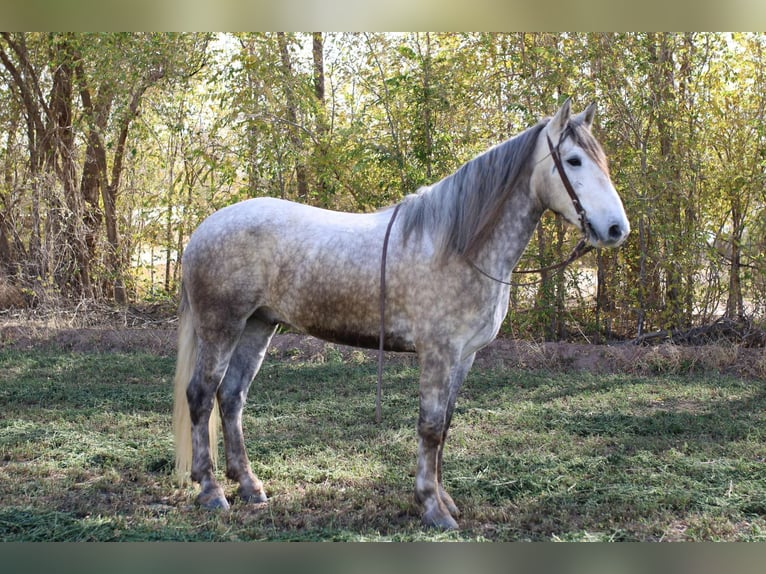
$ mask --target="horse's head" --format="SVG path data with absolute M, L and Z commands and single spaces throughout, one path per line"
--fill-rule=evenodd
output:
M 545 207 L 561 215 L 568 221 L 582 230 L 590 243 L 597 247 L 615 247 L 621 244 L 630 233 L 630 226 L 622 203 L 611 181 L 606 158 L 600 145 L 590 132 L 596 105 L 591 103 L 583 112 L 574 116 L 570 115 L 570 101 L 567 100 L 540 133 L 535 152 L 535 166 L 532 176 L 533 189 Z

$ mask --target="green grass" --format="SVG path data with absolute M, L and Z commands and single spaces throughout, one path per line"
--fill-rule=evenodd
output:
M 244 423 L 254 470 L 265 483 L 270 503 L 251 507 L 233 499 L 230 512 L 209 512 L 194 506 L 195 489 L 178 489 L 171 478 L 173 453 L 171 426 L 173 359 L 144 354 L 94 354 L 52 350 L 24 351 L 1 350 L 0 367 L 0 541 L 169 540 L 396 540 L 766 540 L 766 388 L 762 382 L 714 374 L 639 376 L 474 368 L 461 394 L 445 456 L 445 483 L 463 512 L 460 532 L 422 531 L 412 494 L 416 460 L 417 370 L 409 360 L 388 362 L 384 386 L 383 424 L 374 424 L 375 364 L 359 356 L 347 362 L 331 352 L 318 362 L 268 359 L 251 391 Z M 223 481 L 228 492 L 234 493 L 234 484 Z

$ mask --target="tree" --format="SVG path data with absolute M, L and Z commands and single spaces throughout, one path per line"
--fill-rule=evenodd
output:
M 60 289 L 69 289 L 74 281 L 80 284 L 87 284 L 82 267 L 86 258 L 83 253 L 78 224 L 81 205 L 75 183 L 75 141 L 72 123 L 72 36 L 67 34 L 57 35 L 6 33 L 1 33 L 0 57 L 26 122 L 29 179 L 31 186 L 31 235 L 28 242 L 28 263 L 26 272 L 40 281 L 52 280 Z M 74 252 L 74 257 L 66 257 L 71 252 L 54 249 L 55 242 L 66 246 Z M 48 96 L 43 95 L 46 80 L 50 85 Z M 55 181 L 60 182 L 61 188 L 53 187 Z M 45 75 L 49 68 L 51 73 L 48 80 Z
M 0 58 L 12 81 L 26 118 L 30 177 L 32 184 L 32 225 L 29 247 L 33 268 L 29 271 L 45 282 L 49 277 L 61 291 L 88 297 L 95 295 L 93 266 L 97 257 L 97 238 L 102 221 L 106 235 L 104 264 L 110 284 L 107 293 L 123 305 L 127 300 L 123 275 L 127 265 L 119 231 L 118 200 L 130 126 L 138 115 L 144 93 L 164 78 L 192 73 L 200 61 L 196 54 L 204 54 L 205 36 L 186 37 L 178 35 L 141 34 L 20 34 L 3 33 Z M 85 131 L 86 150 L 81 155 L 77 137 L 81 130 Z M 50 82 L 49 96 L 45 97 L 44 84 Z M 76 108 L 75 92 L 79 97 L 82 108 Z M 77 165 L 80 157 L 84 157 L 82 166 Z
M 719 73 L 723 81 L 711 93 L 711 120 L 708 132 L 709 149 L 714 153 L 713 161 L 719 166 L 713 178 L 718 191 L 711 231 L 716 239 L 715 252 L 728 268 L 728 283 L 726 292 L 725 315 L 734 318 L 746 315 L 744 276 L 752 275 L 749 271 L 756 258 L 748 245 L 749 230 L 755 230 L 763 219 L 764 159 L 766 155 L 766 140 L 764 130 L 764 112 L 766 108 L 763 37 L 754 35 L 736 35 L 731 46 L 732 51 L 720 60 Z
M 137 284 L 139 251 L 148 249 L 163 253 L 156 294 L 175 292 L 180 254 L 190 231 L 211 211 L 246 197 L 269 195 L 347 211 L 375 210 L 451 173 L 471 157 L 549 115 L 565 97 L 574 96 L 577 108 L 594 99 L 600 106 L 594 129 L 611 162 L 611 176 L 625 203 L 634 231 L 620 251 L 590 255 L 560 274 L 542 274 L 533 288 L 512 288 L 513 321 L 523 335 L 552 339 L 582 334 L 591 340 L 631 336 L 658 329 L 681 329 L 725 315 L 766 314 L 766 196 L 764 182 L 766 159 L 764 40 L 763 34 L 577 33 L 317 33 L 158 34 L 0 33 L 0 258 L 2 272 L 41 297 L 48 293 L 126 301 Z M 544 218 L 520 266 L 539 267 L 564 259 L 579 235 L 553 216 Z

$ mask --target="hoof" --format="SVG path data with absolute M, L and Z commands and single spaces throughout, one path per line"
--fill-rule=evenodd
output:
M 202 507 L 211 510 L 222 510 L 227 511 L 231 508 L 228 502 L 225 498 L 215 498 L 211 500 L 207 501 L 202 501 L 198 496 L 197 503 Z
M 450 514 L 441 512 L 431 511 L 433 512 L 428 512 L 423 515 L 422 520 L 423 525 L 428 528 L 432 528 L 446 531 L 459 529 L 458 523 L 455 520 Z
M 241 499 L 245 502 L 251 504 L 265 503 L 268 501 L 268 497 L 266 495 L 263 491 L 251 492 L 245 492 L 240 487 L 238 494 Z
M 220 488 L 219 488 L 209 492 L 204 492 L 200 493 L 196 500 L 199 505 L 204 508 L 211 509 L 229 510 L 229 504 Z

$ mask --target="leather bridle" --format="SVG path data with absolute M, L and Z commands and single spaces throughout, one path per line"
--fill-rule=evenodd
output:
M 560 149 L 561 143 L 566 139 L 567 131 L 563 130 L 558 143 L 554 146 L 550 137 L 546 132 L 546 137 L 551 157 L 561 180 L 571 200 L 579 219 L 583 236 L 567 258 L 561 262 L 540 268 L 512 271 L 517 274 L 528 274 L 548 272 L 560 269 L 565 267 L 595 248 L 588 243 L 588 236 L 592 231 L 585 211 L 564 168 L 561 158 Z M 473 261 L 469 259 L 471 266 L 482 275 L 504 285 L 519 286 L 515 283 L 497 278 L 489 274 L 476 265 Z
M 552 158 L 561 180 L 572 202 L 580 221 L 582 231 L 587 236 L 590 230 L 590 225 L 588 221 L 586 213 L 564 169 L 561 158 L 560 149 L 561 144 L 566 137 L 566 130 L 564 130 L 556 146 L 554 146 L 548 134 L 546 132 L 546 138 L 550 152 Z

